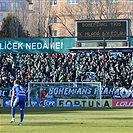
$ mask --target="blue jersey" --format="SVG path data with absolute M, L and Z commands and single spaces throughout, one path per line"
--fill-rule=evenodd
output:
M 25 101 L 26 101 L 26 94 L 24 88 L 22 86 L 17 84 L 12 87 L 12 91 L 14 91 L 15 99 L 13 99 L 13 108 L 16 107 L 19 105 L 20 106 L 20 110 L 23 110 L 25 106 Z M 13 114 L 13 118 L 14 118 L 14 114 Z M 14 113 L 14 112 L 13 112 Z M 23 113 L 23 112 L 22 113 Z
M 20 85 L 17 84 L 12 87 L 12 91 L 14 91 L 15 95 L 15 97 L 26 97 L 26 94 L 24 88 Z

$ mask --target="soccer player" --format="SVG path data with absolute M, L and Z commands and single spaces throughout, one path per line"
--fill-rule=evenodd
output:
M 14 82 L 14 86 L 12 88 L 11 104 L 11 112 L 12 118 L 10 122 L 11 123 L 13 123 L 15 120 L 15 109 L 19 104 L 20 110 L 20 121 L 18 125 L 22 125 L 22 124 L 24 117 L 24 110 L 26 98 L 26 94 L 24 89 L 20 84 L 20 80 L 16 79 Z

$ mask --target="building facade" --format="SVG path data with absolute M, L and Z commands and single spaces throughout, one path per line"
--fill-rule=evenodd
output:
M 12 12 L 16 12 L 16 15 L 21 16 L 22 23 L 29 32 L 32 37 L 45 37 L 52 36 L 65 37 L 75 36 L 75 20 L 89 20 L 116 19 L 131 19 L 131 32 L 133 28 L 133 4 L 131 0 L 0 0 L 0 28 L 1 30 L 2 21 L 4 17 L 5 17 Z
M 21 16 L 23 15 L 20 15 L 20 13 L 23 9 L 27 12 L 29 9 L 29 2 L 26 0 L 0 0 L 0 29 L 1 31 L 1 27 L 3 19 L 4 18 L 8 15 L 12 13 L 16 13 L 14 14 Z
M 40 35 L 38 36 L 46 37 L 48 32 L 49 32 L 49 25 L 50 25 L 52 36 L 58 36 L 62 37 L 67 36 L 74 36 L 75 34 L 75 20 L 95 20 L 100 19 L 98 20 L 107 19 L 131 19 L 131 22 L 133 22 L 133 5 L 132 1 L 128 0 L 37 0 L 39 1 L 33 0 L 29 0 L 30 4 L 30 10 L 32 10 L 33 11 L 29 13 L 32 18 L 35 17 L 38 22 L 36 20 L 35 24 L 31 24 L 37 26 L 36 31 L 30 31 L 32 35 L 32 33 L 36 33 L 36 34 L 35 36 Z M 36 32 L 41 32 L 39 33 Z

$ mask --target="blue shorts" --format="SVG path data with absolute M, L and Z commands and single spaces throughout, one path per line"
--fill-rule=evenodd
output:
M 13 107 L 17 107 L 18 106 L 23 109 L 25 108 L 25 104 L 26 98 L 25 96 L 20 96 L 22 97 L 16 97 L 13 103 Z

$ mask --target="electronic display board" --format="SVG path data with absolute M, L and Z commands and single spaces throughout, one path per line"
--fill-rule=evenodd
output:
M 97 42 L 105 40 L 108 41 L 112 42 L 113 41 L 128 41 L 129 39 L 129 19 L 118 19 L 114 20 L 83 20 L 76 20 L 76 24 L 75 25 L 76 31 L 77 41 L 81 42 L 90 41 L 97 41 Z

